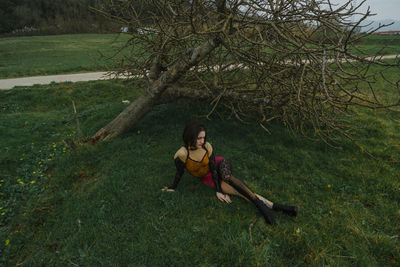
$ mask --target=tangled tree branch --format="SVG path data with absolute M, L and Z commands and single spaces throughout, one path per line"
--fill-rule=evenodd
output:
M 110 0 L 106 9 L 110 15 L 131 29 L 131 37 L 124 48 L 131 53 L 124 56 L 116 73 L 127 73 L 132 76 L 141 75 L 148 80 L 148 88 L 167 80 L 162 90 L 158 90 L 156 103 L 161 103 L 184 95 L 202 99 L 210 99 L 212 110 L 221 105 L 228 107 L 240 118 L 253 118 L 261 125 L 273 119 L 280 119 L 287 127 L 305 132 L 311 126 L 317 134 L 326 139 L 336 132 L 347 134 L 345 121 L 339 115 L 348 111 L 350 106 L 356 105 L 374 109 L 399 106 L 399 97 L 391 102 L 384 101 L 373 87 L 378 74 L 385 79 L 385 68 L 399 68 L 399 60 L 392 63 L 380 60 L 377 55 L 372 57 L 356 49 L 355 45 L 364 37 L 377 29 L 363 33 L 359 32 L 360 26 L 370 15 L 369 9 L 364 13 L 359 11 L 365 0 L 354 6 L 355 1 L 347 0 L 344 4 L 336 5 L 329 0 L 188 0 L 167 0 L 163 1 L 149 0 L 132 1 L 128 0 Z M 202 55 L 201 60 L 195 60 L 202 45 L 211 40 L 215 46 Z M 170 86 L 179 79 L 180 84 L 185 84 L 184 89 Z M 393 89 L 399 91 L 399 81 L 391 81 Z M 185 64 L 185 68 L 174 74 L 172 70 Z M 136 122 L 130 121 L 125 129 L 129 129 Z M 353 21 L 356 14 L 360 18 Z M 103 138 L 99 131 L 97 137 Z M 145 94 L 153 91 L 148 89 Z

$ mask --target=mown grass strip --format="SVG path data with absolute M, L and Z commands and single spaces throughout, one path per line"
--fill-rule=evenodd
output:
M 0 78 L 8 78 L 29 76 L 48 75 L 64 73 L 74 73 L 94 71 L 103 71 L 113 68 L 113 60 L 107 60 L 107 58 L 113 55 L 118 48 L 122 46 L 129 37 L 127 35 L 105 34 L 75 34 L 73 35 L 65 35 L 43 36 L 26 37 L 0 38 Z
M 119 35 L 115 34 L 75 34 L 71 35 L 38 36 L 26 37 L 0 38 L 0 79 L 5 78 L 74 73 L 109 70 L 113 68 L 116 62 L 122 55 L 118 55 L 114 58 L 110 58 L 131 36 L 123 34 Z M 368 54 L 373 55 L 380 50 L 382 55 L 396 54 L 400 54 L 399 42 L 400 36 L 368 36 L 357 45 L 358 49 Z

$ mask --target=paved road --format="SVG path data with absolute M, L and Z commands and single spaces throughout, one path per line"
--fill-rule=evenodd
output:
M 73 82 L 84 81 L 101 80 L 110 79 L 106 72 L 95 72 L 91 73 L 69 74 L 62 75 L 40 76 L 29 77 L 6 79 L 0 79 L 0 90 L 6 90 L 11 89 L 16 86 L 31 86 L 35 84 L 49 84 L 52 82 L 60 83 L 61 82 L 69 82 L 67 81 Z M 386 56 L 378 57 L 378 59 L 392 59 L 400 56 L 400 55 L 388 55 Z

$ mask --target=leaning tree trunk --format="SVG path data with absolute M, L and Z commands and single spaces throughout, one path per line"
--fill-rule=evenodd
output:
M 184 74 L 208 55 L 220 44 L 217 38 L 212 38 L 203 43 L 202 45 L 192 50 L 192 52 L 159 75 L 158 79 L 150 83 L 148 87 L 142 95 L 126 108 L 111 122 L 97 132 L 94 136 L 90 138 L 90 141 L 95 142 L 106 140 L 119 135 L 128 131 L 148 113 L 152 110 L 155 105 L 160 102 L 160 98 L 165 90 L 174 83 Z

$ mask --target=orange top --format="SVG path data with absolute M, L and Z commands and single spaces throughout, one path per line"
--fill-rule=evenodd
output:
M 192 150 L 183 146 L 178 150 L 174 156 L 174 159 L 178 158 L 184 163 L 187 170 L 193 176 L 201 178 L 211 171 L 209 165 L 210 160 L 209 157 L 213 154 L 213 149 L 210 143 L 206 142 L 202 148 L 198 149 Z
M 186 168 L 190 174 L 196 177 L 200 177 L 199 178 L 204 176 L 208 173 L 210 172 L 209 163 L 209 159 L 207 151 L 206 152 L 201 161 L 196 161 L 190 158 L 189 154 L 185 164 Z

